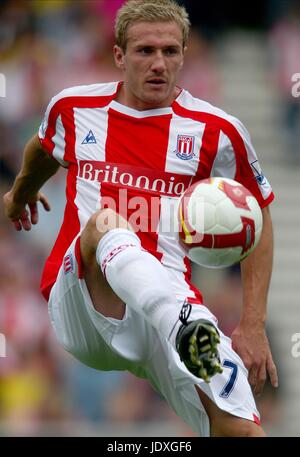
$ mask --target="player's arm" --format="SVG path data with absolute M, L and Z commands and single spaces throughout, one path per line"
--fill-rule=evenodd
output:
M 15 226 L 16 230 L 31 230 L 31 224 L 36 224 L 38 221 L 38 216 L 37 201 L 41 202 L 45 210 L 50 211 L 50 206 L 48 200 L 39 190 L 43 185 L 52 175 L 56 173 L 59 167 L 59 163 L 44 151 L 36 134 L 26 145 L 24 151 L 22 167 L 16 178 L 10 191 L 5 194 L 3 198 L 5 211 L 6 215 L 11 219 Z
M 240 356 L 249 372 L 249 382 L 253 387 L 256 394 L 261 393 L 268 372 L 272 385 L 277 388 L 278 382 L 276 368 L 273 361 L 265 329 L 265 325 L 267 313 L 267 298 L 272 269 L 273 257 L 273 237 L 272 222 L 269 207 L 265 207 L 262 211 L 263 215 L 263 228 L 261 238 L 255 250 L 245 259 L 241 263 L 241 270 L 243 290 L 243 307 L 239 324 L 232 334 L 232 344 L 233 348 Z

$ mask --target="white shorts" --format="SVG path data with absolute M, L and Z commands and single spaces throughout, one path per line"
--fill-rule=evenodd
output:
M 209 420 L 195 388 L 197 384 L 219 408 L 233 415 L 253 421 L 258 422 L 259 416 L 247 377 L 248 373 L 242 361 L 232 348 L 230 339 L 219 330 L 221 341 L 218 347 L 223 370 L 222 374 L 216 374 L 208 384 L 191 374 L 180 360 L 179 355 L 166 339 L 160 336 L 157 331 L 128 305 L 123 320 L 105 317 L 94 309 L 84 278 L 78 279 L 78 266 L 74 250 L 75 239 L 67 252 L 55 284 L 52 289 L 49 300 L 49 311 L 52 325 L 55 331 L 57 338 L 64 348 L 83 363 L 98 370 L 127 370 L 139 377 L 147 378 L 151 384 L 166 400 L 170 406 L 199 436 L 209 436 Z M 192 319 L 204 318 L 210 321 L 218 328 L 215 316 L 203 305 L 193 304 L 191 315 Z M 180 311 L 184 297 L 178 296 L 178 310 Z M 176 285 L 173 280 L 175 291 Z

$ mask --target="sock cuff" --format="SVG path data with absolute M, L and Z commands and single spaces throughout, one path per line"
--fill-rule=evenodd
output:
M 121 252 L 125 249 L 129 247 L 134 247 L 141 248 L 141 244 L 140 240 L 136 234 L 129 230 L 121 228 L 117 228 L 108 231 L 101 239 L 98 244 L 96 252 L 96 259 L 105 277 L 105 270 L 107 265 L 117 254 Z

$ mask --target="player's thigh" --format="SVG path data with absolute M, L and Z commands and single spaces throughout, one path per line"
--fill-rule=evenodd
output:
M 225 411 L 234 416 L 258 423 L 260 422 L 260 416 L 256 406 L 255 400 L 248 379 L 248 371 L 239 355 L 232 349 L 231 339 L 225 335 L 218 329 L 220 336 L 220 343 L 218 346 L 220 360 L 223 372 L 214 376 L 209 384 L 205 383 L 199 384 L 199 387 L 216 406 L 221 410 Z
M 54 286 L 50 295 L 49 302 L 49 312 L 52 326 L 56 335 L 57 339 L 66 351 L 70 352 L 73 356 L 86 365 L 96 369 L 103 370 L 126 369 L 126 363 L 118 357 L 105 341 L 95 327 L 87 311 L 81 295 L 76 287 L 72 287 L 65 293 L 60 293 L 59 288 L 60 282 L 58 281 Z
M 93 318 L 93 312 L 98 315 L 92 304 L 87 289 L 83 290 L 84 279 L 80 279 L 81 274 L 80 267 L 80 263 L 76 254 L 76 244 L 77 240 L 74 240 L 65 255 L 55 283 L 51 291 L 48 305 L 51 322 L 58 341 L 66 350 L 83 363 L 96 369 L 103 370 L 118 370 L 127 368 L 127 361 L 118 355 L 109 344 L 112 338 L 117 323 L 105 319 L 105 317 L 100 315 L 102 326 L 96 327 Z
M 79 360 L 87 365 L 100 370 L 129 370 L 139 376 L 143 377 L 142 362 L 147 356 L 149 346 L 145 332 L 145 324 L 143 319 L 128 307 L 123 318 L 119 319 L 108 317 L 95 309 L 85 281 L 81 274 L 80 259 L 77 254 L 76 244 L 78 240 L 74 240 L 65 254 L 56 282 L 52 289 L 49 300 L 49 311 L 52 324 L 58 340 L 67 351 L 71 353 Z M 109 305 L 114 306 L 113 300 Z
M 94 308 L 104 316 L 122 320 L 125 314 L 125 304 L 114 292 L 103 275 L 95 258 L 91 259 L 89 268 L 84 268 L 84 272 L 83 274 L 85 283 Z
M 241 418 L 222 410 L 197 386 L 195 387 L 201 402 L 209 418 L 210 428 L 210 436 L 219 437 L 261 437 L 266 436 L 261 426 L 255 422 L 248 419 Z

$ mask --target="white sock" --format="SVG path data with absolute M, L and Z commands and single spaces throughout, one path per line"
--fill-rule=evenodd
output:
M 99 243 L 96 252 L 96 259 L 102 271 L 111 287 L 118 296 L 130 307 L 140 314 L 164 336 L 169 339 L 174 346 L 178 328 L 181 324 L 178 319 L 181 307 L 178 303 L 174 294 L 170 280 L 164 268 L 158 260 L 148 252 L 142 249 L 140 241 L 136 234 L 126 229 L 113 229 L 106 233 Z

